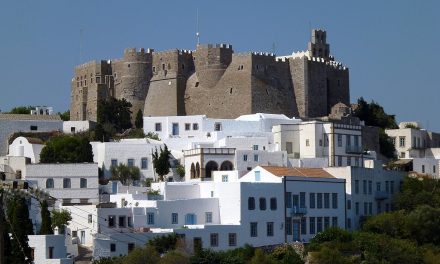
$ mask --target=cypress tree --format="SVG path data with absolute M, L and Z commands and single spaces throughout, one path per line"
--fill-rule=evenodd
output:
M 135 124 L 136 128 L 140 129 L 143 128 L 143 115 L 141 110 L 139 110 L 136 115 L 135 122 Z
M 42 218 L 41 227 L 39 233 L 41 235 L 48 235 L 53 234 L 52 224 L 51 217 L 46 200 L 43 200 L 43 202 L 41 202 L 41 220 Z

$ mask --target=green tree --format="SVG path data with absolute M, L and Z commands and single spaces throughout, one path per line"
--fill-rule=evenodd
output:
M 358 99 L 357 109 L 353 112 L 355 116 L 359 117 L 359 119 L 364 121 L 366 125 L 371 126 L 379 127 L 380 129 L 379 135 L 380 153 L 389 158 L 395 158 L 395 148 L 391 141 L 390 137 L 385 133 L 385 129 L 393 129 L 398 128 L 395 120 L 395 116 L 387 114 L 384 110 L 383 107 L 374 101 L 371 101 L 371 103 L 367 103 L 362 97 Z
M 157 133 L 152 132 L 148 132 L 145 136 L 147 138 L 155 140 L 160 141 L 160 139 Z
M 68 211 L 64 209 L 60 209 L 62 210 L 53 210 L 52 213 L 52 226 L 53 228 L 57 227 L 59 231 L 60 234 L 64 234 L 65 230 L 65 226 L 72 220 L 71 213 Z
M 8 113 L 13 114 L 29 114 L 32 112 L 30 111 L 36 108 L 33 106 L 20 106 L 12 108 L 10 112 Z
M 185 175 L 185 167 L 179 164 L 176 169 L 176 172 L 182 179 Z
M 128 255 L 123 258 L 122 264 L 155 264 L 159 262 L 160 258 L 159 254 L 157 252 L 153 246 L 148 245 L 144 248 L 136 248 L 129 253 Z
M 249 264 L 271 264 L 275 262 L 270 258 L 267 255 L 262 249 L 259 248 L 255 250 L 255 254 L 254 255 L 250 261 Z
M 395 238 L 404 238 L 408 237 L 406 230 L 406 216 L 404 210 L 399 210 L 401 211 L 396 211 L 387 213 L 383 213 L 369 218 L 365 221 L 362 227 L 362 231 L 381 234 L 385 234 Z
M 12 261 L 9 263 L 30 263 L 31 250 L 28 244 L 28 235 L 33 235 L 33 226 L 30 218 L 29 217 L 29 210 L 27 204 L 26 199 L 16 196 L 14 196 L 9 199 L 8 204 L 7 215 L 8 213 L 9 230 L 12 235 L 11 245 L 10 252 L 4 252 L 8 255 L 8 259 Z
M 408 237 L 416 240 L 420 244 L 426 244 L 431 243 L 436 245 L 440 245 L 440 209 L 431 207 L 427 205 L 421 205 L 414 210 L 410 212 L 406 218 L 406 228 L 408 229 L 409 235 Z
M 169 160 L 171 152 L 167 149 L 169 148 L 165 144 L 164 149 L 160 148 L 160 153 L 158 153 L 157 147 L 154 153 L 152 154 L 153 160 L 153 164 L 155 171 L 159 176 L 159 178 L 162 182 L 164 180 L 164 176 L 168 174 L 170 171 L 170 165 Z
M 87 137 L 80 135 L 60 135 L 50 139 L 46 144 L 42 150 L 40 156 L 40 163 L 72 163 L 93 162 L 93 156 L 92 147 Z
M 293 264 L 303 264 L 304 262 L 301 258 L 301 256 L 297 254 L 291 245 L 285 244 L 283 245 L 277 246 L 272 252 L 270 255 L 272 259 L 276 260 L 278 263 Z
M 402 210 L 411 211 L 415 209 L 421 205 L 428 205 L 435 208 L 440 208 L 440 183 L 437 179 L 423 178 L 418 178 L 406 177 L 403 182 L 401 189 L 397 196 L 395 200 L 395 204 L 397 208 Z
M 177 235 L 173 233 L 173 234 L 162 236 L 158 236 L 153 238 L 148 241 L 148 245 L 149 245 L 155 248 L 155 249 L 159 254 L 163 254 L 171 250 L 177 249 L 176 248 L 176 244 L 177 246 L 178 239 Z
M 311 254 L 311 258 L 309 262 L 309 263 L 314 264 L 348 264 L 352 263 L 349 258 L 348 258 L 344 256 L 337 250 L 330 248 L 326 246 L 323 246 L 318 252 L 314 252 Z
M 53 234 L 52 224 L 51 217 L 50 213 L 48 209 L 48 205 L 46 200 L 44 200 L 40 203 L 41 207 L 41 219 L 42 219 L 39 235 L 48 235 Z
M 139 108 L 139 110 L 136 115 L 135 120 L 135 124 L 136 128 L 141 129 L 143 128 L 143 115 L 141 110 Z
M 105 124 L 110 124 L 114 127 L 117 132 L 121 132 L 124 130 L 132 127 L 131 120 L 131 112 L 130 108 L 132 105 L 131 103 L 125 100 L 125 98 L 121 99 L 122 100 L 111 98 L 107 100 L 102 100 L 98 102 L 97 117 L 97 122 L 105 128 Z
M 159 262 L 159 264 L 189 264 L 191 263 L 189 255 L 183 252 L 174 250 L 172 251 L 170 251 L 163 256 Z
M 114 180 L 119 181 L 124 185 L 129 185 L 133 183 L 134 181 L 138 181 L 140 178 L 140 171 L 138 167 L 134 167 L 134 166 L 130 167 L 124 164 L 118 164 L 120 165 L 110 167 L 111 176 L 111 180 Z
M 63 121 L 69 121 L 70 119 L 70 111 L 68 110 L 62 113 L 58 112 L 58 114 Z

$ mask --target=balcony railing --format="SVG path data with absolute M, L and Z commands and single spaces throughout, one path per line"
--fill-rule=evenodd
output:
M 376 191 L 374 196 L 376 200 L 382 200 L 387 199 L 389 198 L 389 194 L 387 192 L 383 191 Z
M 364 152 L 363 149 L 363 147 L 361 146 L 349 145 L 351 146 L 346 146 L 346 153 L 355 154 L 360 154 Z
M 291 209 L 291 215 L 294 216 L 302 216 L 306 214 L 307 214 L 307 208 L 303 207 L 301 207 L 293 206 Z

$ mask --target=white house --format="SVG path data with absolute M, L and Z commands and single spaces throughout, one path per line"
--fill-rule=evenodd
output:
M 364 150 L 362 146 L 362 127 L 359 125 L 352 125 L 318 121 L 308 121 L 297 124 L 282 124 L 273 127 L 274 142 L 280 150 L 286 151 L 292 164 L 310 166 L 323 165 L 322 162 L 329 162 L 324 166 L 362 166 L 364 158 L 363 157 Z M 312 159 L 312 162 L 307 161 Z M 301 162 L 296 161 L 301 160 Z
M 17 137 L 9 146 L 9 151 L 8 156 L 23 157 L 25 157 L 30 158 L 32 163 L 39 163 L 40 159 L 40 153 L 44 146 L 44 142 L 40 139 L 36 138 L 24 137 Z
M 345 218 L 345 180 L 335 178 L 334 176 L 322 169 L 310 168 L 293 168 L 270 166 L 258 166 L 250 172 L 242 177 L 239 181 L 259 182 L 264 183 L 275 182 L 281 185 L 284 195 L 285 211 L 283 216 L 285 220 L 286 242 L 297 241 L 303 241 L 307 242 L 318 233 L 331 226 L 335 226 L 345 229 L 346 225 Z M 261 199 L 257 196 L 248 200 L 248 207 L 253 207 L 256 199 Z
M 330 167 L 323 169 L 338 178 L 346 180 L 346 186 L 345 190 L 347 194 L 346 202 L 347 214 L 347 230 L 356 230 L 360 227 L 360 223 L 368 216 L 375 215 L 383 212 L 387 212 L 394 209 L 393 202 L 395 196 L 399 191 L 401 183 L 406 174 L 403 172 L 398 171 L 384 170 L 378 162 L 371 168 L 355 167 L 351 166 L 341 167 Z
M 137 167 L 140 169 L 140 175 L 142 180 L 147 178 L 154 179 L 156 178 L 152 162 L 152 155 L 156 149 L 160 152 L 160 148 L 164 147 L 163 143 L 159 141 L 144 138 L 142 139 L 126 139 L 116 142 L 91 142 L 94 156 L 94 160 L 102 170 L 105 177 L 110 178 L 111 174 L 110 170 L 111 166 L 116 166 L 120 164 Z
M 6 155 L 8 150 L 8 140 L 11 135 L 16 132 L 43 132 L 62 131 L 63 127 L 63 122 L 58 115 L 37 115 L 15 114 L 8 114 L 0 113 L 0 155 Z
M 63 133 L 67 134 L 71 134 L 75 133 L 88 131 L 96 126 L 96 123 L 92 121 L 87 120 L 85 121 L 64 121 L 63 124 Z
M 440 174 L 439 170 L 440 166 L 440 160 L 439 158 L 431 157 L 427 157 L 425 158 L 413 158 L 412 163 L 413 161 L 413 171 L 415 171 L 422 174 L 429 175 L 432 177 L 437 179 L 440 178 Z
M 73 264 L 73 259 L 67 257 L 67 252 L 65 243 L 65 239 L 64 235 L 28 235 L 28 243 L 31 250 L 32 263 L 37 264 Z
M 440 148 L 440 134 L 428 131 L 425 129 L 421 128 L 420 124 L 416 122 L 401 122 L 398 129 L 386 129 L 385 131 L 391 139 L 396 149 L 397 155 L 400 159 L 417 158 L 423 158 L 429 155 L 427 149 L 432 148 Z
M 99 198 L 98 167 L 96 163 L 78 163 L 60 164 L 27 164 L 23 173 L 24 179 L 32 185 L 49 193 L 53 197 L 64 204 L 95 204 L 99 202 Z

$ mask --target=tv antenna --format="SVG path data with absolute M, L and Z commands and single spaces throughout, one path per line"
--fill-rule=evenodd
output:
M 83 30 L 81 27 L 80 32 L 80 44 L 79 42 L 80 46 L 80 52 L 79 50 L 80 54 L 78 55 L 80 56 L 79 60 L 80 58 L 80 63 L 82 63 L 82 56 L 83 42 L 82 44 L 83 40 Z
M 197 45 L 198 47 L 200 43 L 200 39 L 199 24 L 199 14 L 198 9 L 197 7 L 196 14 L 196 33 Z

